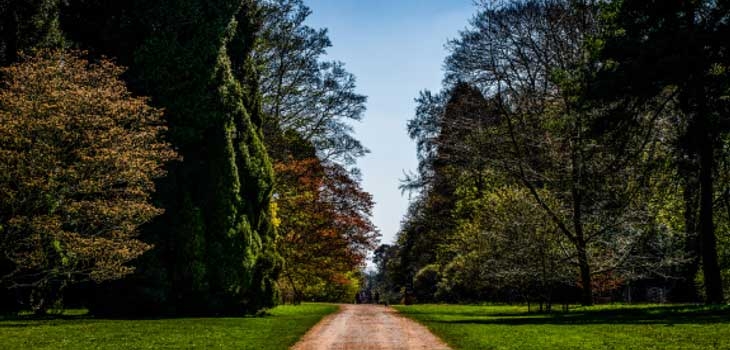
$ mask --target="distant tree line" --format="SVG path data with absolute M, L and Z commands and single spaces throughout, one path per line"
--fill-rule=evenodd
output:
M 442 92 L 423 91 L 417 99 L 416 116 L 407 124 L 410 137 L 416 141 L 420 163 L 417 173 L 406 177 L 402 188 L 415 195 L 394 244 L 379 246 L 374 257 L 379 270 L 374 279 L 380 294 L 405 301 L 509 301 L 550 303 L 579 301 L 586 306 L 601 300 L 648 300 L 653 290 L 661 289 L 662 300 L 724 302 L 730 286 L 730 213 L 727 142 L 730 101 L 730 1 L 650 1 L 522 0 L 480 2 L 469 27 L 450 43 Z
M 93 313 L 114 315 L 239 314 L 274 306 L 292 292 L 296 299 L 338 300 L 352 297 L 357 290 L 366 250 L 373 248 L 379 235 L 370 221 L 372 197 L 360 188 L 356 159 L 368 151 L 353 137 L 349 122 L 361 119 L 366 98 L 355 93 L 355 78 L 339 63 L 320 60 L 330 43 L 325 30 L 315 30 L 303 24 L 310 11 L 299 0 L 144 1 L 12 0 L 0 3 L 0 227 L 0 312 L 31 309 L 41 313 L 64 304 L 88 307 Z

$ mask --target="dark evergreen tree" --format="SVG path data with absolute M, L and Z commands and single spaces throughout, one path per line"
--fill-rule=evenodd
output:
M 155 102 L 166 109 L 172 143 L 181 151 L 184 161 L 171 169 L 161 196 L 168 212 L 149 229 L 149 241 L 157 246 L 156 257 L 147 262 L 155 280 L 165 275 L 170 283 L 161 290 L 168 289 L 163 305 L 168 305 L 164 311 L 198 313 L 236 313 L 273 305 L 276 296 L 273 284 L 279 263 L 273 248 L 275 232 L 270 223 L 269 203 L 272 186 L 272 171 L 262 140 L 259 94 L 255 82 L 256 69 L 250 55 L 256 43 L 260 22 L 257 4 L 251 1 L 161 1 L 142 15 L 148 27 L 152 29 L 149 36 L 135 52 L 132 73 L 141 90 L 153 96 Z
M 60 0 L 0 0 L 0 66 L 4 66 L 17 61 L 18 53 L 22 51 L 40 48 L 56 48 L 64 45 L 64 37 L 59 26 L 59 12 Z

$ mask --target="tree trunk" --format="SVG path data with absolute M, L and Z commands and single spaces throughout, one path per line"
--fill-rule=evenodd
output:
M 593 305 L 593 296 L 591 272 L 586 249 L 587 245 L 583 228 L 581 204 L 581 196 L 578 189 L 574 187 L 573 192 L 573 223 L 575 235 L 575 244 L 577 251 L 581 282 L 582 283 L 581 304 L 585 306 L 589 306 Z
M 718 261 L 713 219 L 713 182 L 712 175 L 714 155 L 713 149 L 712 138 L 707 137 L 700 147 L 700 246 L 705 287 L 706 298 L 706 302 L 710 304 L 719 304 L 723 302 L 724 296 L 720 269 Z M 709 131 L 705 122 L 703 122 L 705 128 L 702 129 Z M 705 135 L 710 134 L 706 131 Z
M 684 188 L 683 193 L 684 205 L 685 243 L 684 252 L 690 260 L 681 267 L 681 279 L 673 290 L 673 301 L 678 302 L 695 302 L 699 300 L 699 297 L 695 283 L 695 278 L 699 269 L 700 259 L 700 253 L 698 227 L 698 215 L 697 210 L 699 206 L 698 196 L 699 190 L 699 183 L 696 174 L 696 163 L 680 166 L 680 173 L 682 173 L 684 178 Z
M 583 224 L 581 183 L 582 177 L 580 166 L 582 164 L 577 151 L 574 148 L 572 156 L 572 170 L 573 184 L 571 189 L 573 212 L 573 226 L 575 237 L 574 243 L 577 250 L 579 268 L 582 287 L 581 300 L 581 304 L 585 306 L 589 306 L 593 305 L 593 296 L 591 272 L 586 249 L 587 245 Z
M 303 297 L 296 287 L 295 283 L 290 273 L 287 273 L 286 276 L 290 283 L 294 294 L 294 299 L 292 303 L 292 304 L 297 305 L 301 304 Z
M 593 305 L 593 301 L 592 280 L 590 268 L 587 257 L 586 249 L 585 244 L 581 238 L 577 245 L 578 255 L 578 259 L 582 286 L 581 301 L 582 306 L 589 306 Z
M 690 100 L 685 110 L 697 127 L 691 129 L 690 134 L 693 142 L 698 142 L 698 149 L 700 165 L 699 173 L 700 195 L 699 233 L 706 298 L 706 302 L 710 304 L 722 303 L 723 299 L 722 283 L 717 254 L 713 217 L 713 187 L 714 147 L 714 126 L 710 121 L 707 105 L 704 68 L 707 62 L 703 62 L 704 52 L 700 36 L 696 32 L 696 20 L 697 6 L 695 2 L 686 2 L 686 17 L 688 29 L 689 45 L 685 48 L 687 57 L 685 58 L 693 68 L 687 81 L 686 92 Z

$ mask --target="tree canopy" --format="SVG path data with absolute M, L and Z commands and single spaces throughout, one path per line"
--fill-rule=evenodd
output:
M 25 89 L 18 81 L 2 79 L 12 88 L 3 94 L 4 121 L 26 112 L 27 122 L 3 125 L 3 140 L 16 142 L 4 173 L 2 229 L 14 235 L 3 236 L 2 251 L 12 258 L 1 261 L 3 276 L 21 268 L 39 278 L 85 282 L 66 292 L 97 314 L 239 314 L 268 308 L 281 301 L 282 269 L 300 266 L 307 274 L 320 272 L 297 256 L 308 252 L 321 252 L 331 267 L 329 273 L 318 275 L 325 288 L 342 286 L 347 293 L 359 288 L 359 274 L 367 250 L 374 246 L 378 234 L 370 220 L 373 200 L 360 186 L 355 161 L 367 151 L 353 135 L 350 122 L 361 120 L 366 98 L 355 92 L 355 77 L 340 63 L 321 59 L 330 43 L 325 30 L 315 30 L 303 24 L 310 11 L 301 1 L 222 0 L 218 1 L 36 1 L 14 0 L 0 4 L 0 66 L 7 67 L 8 78 L 19 79 L 17 63 L 23 52 L 30 54 L 52 48 L 58 64 L 26 66 Z M 68 157 L 70 139 L 95 136 L 74 159 Z M 304 184 L 291 171 L 305 162 L 312 171 Z M 85 73 L 69 49 L 83 49 L 89 62 Z M 44 149 L 31 141 L 39 131 L 51 138 Z M 292 255 L 292 236 L 307 237 Z M 111 65 L 104 56 L 129 67 L 124 73 Z M 299 225 L 295 218 L 320 217 L 307 225 Z M 40 93 L 49 93 L 48 104 L 35 104 Z M 297 202 L 304 196 L 315 198 L 316 206 Z M 40 168 L 35 170 L 9 169 L 14 164 Z M 68 106 L 56 102 L 65 91 Z M 33 183 L 33 189 L 17 187 L 17 183 Z M 144 129 L 152 119 L 158 129 Z M 172 149 L 180 156 L 168 163 Z M 155 159 L 142 151 L 159 152 Z M 119 128 L 107 118 L 119 118 Z M 46 122 L 31 118 L 48 115 Z M 61 300 L 58 292 L 47 299 Z M 53 181 L 41 182 L 44 173 Z M 110 76 L 103 80 L 99 68 Z M 11 300 L 4 307 L 16 307 Z
M 164 165 L 176 157 L 169 144 L 159 139 L 166 129 L 162 123 L 162 111 L 147 105 L 148 99 L 133 96 L 120 78 L 123 70 L 106 59 L 92 64 L 77 55 L 56 51 L 42 51 L 36 55 L 21 58 L 22 62 L 0 69 L 5 85 L 0 91 L 0 235 L 0 249 L 3 253 L 2 285 L 25 297 L 21 300 L 34 309 L 42 311 L 51 306 L 55 297 L 69 284 L 92 280 L 98 282 L 119 279 L 133 272 L 135 268 L 128 263 L 152 247 L 138 239 L 139 227 L 164 212 L 149 201 L 155 188 L 153 180 L 165 174 Z
M 666 289 L 674 300 L 697 300 L 696 280 L 701 278 L 707 303 L 723 301 L 722 271 L 728 271 L 727 261 L 721 264 L 716 241 L 728 234 L 715 228 L 727 219 L 712 211 L 724 193 L 714 185 L 724 179 L 715 164 L 725 163 L 723 118 L 727 115 L 727 42 L 718 38 L 727 31 L 728 5 L 716 1 L 680 2 L 529 0 L 504 2 L 480 2 L 469 27 L 449 42 L 442 92 L 423 91 L 417 99 L 416 117 L 408 123 L 409 134 L 415 141 L 420 162 L 418 173 L 407 176 L 402 187 L 417 194 L 403 223 L 394 250 L 382 267 L 386 287 L 411 293 L 418 301 L 509 300 L 516 298 L 546 302 L 581 291 L 580 301 L 587 306 L 602 297 L 629 299 L 639 291 L 631 285 Z M 704 274 L 696 276 L 700 264 Z

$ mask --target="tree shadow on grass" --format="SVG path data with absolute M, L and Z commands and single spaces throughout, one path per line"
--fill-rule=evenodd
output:
M 466 310 L 452 309 L 434 311 L 430 310 L 408 309 L 401 311 L 405 314 L 412 315 L 432 315 L 437 314 L 440 316 L 449 316 L 472 317 L 487 317 L 510 316 L 522 316 L 537 315 L 534 313 L 528 313 L 524 310 L 527 308 L 520 308 L 519 310 L 509 311 L 499 311 L 491 310 L 489 306 L 478 306 L 480 308 L 478 309 L 471 308 Z M 448 305 L 453 305 L 451 304 L 440 304 L 441 306 Z
M 39 316 L 41 315 L 27 314 L 6 314 L 4 315 L 0 315 L 0 329 L 5 328 L 20 328 L 40 326 L 46 326 L 58 321 L 75 321 L 94 320 L 95 318 L 87 314 L 76 314 L 72 315 L 64 314 L 50 314 Z
M 540 325 L 544 324 L 557 325 L 630 324 L 730 324 L 730 307 L 678 306 L 676 307 L 660 307 L 630 308 L 607 310 L 583 310 L 564 313 L 544 314 L 520 313 L 485 314 L 477 315 L 472 311 L 464 314 L 454 313 L 448 313 L 452 317 L 466 317 L 462 319 L 448 320 L 431 319 L 430 322 L 453 324 L 483 324 L 506 325 Z
M 274 315 L 268 312 L 260 312 L 256 314 L 227 315 L 193 314 L 173 315 L 175 314 L 153 316 L 143 315 L 136 316 L 132 315 L 124 315 L 116 316 L 85 314 L 49 314 L 45 315 L 25 314 L 12 314 L 0 315 L 0 329 L 5 328 L 13 328 L 36 327 L 54 325 L 59 325 L 68 322 L 76 322 L 81 323 L 85 322 L 108 321 L 154 321 L 196 319 L 248 319 L 273 317 Z

